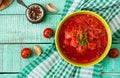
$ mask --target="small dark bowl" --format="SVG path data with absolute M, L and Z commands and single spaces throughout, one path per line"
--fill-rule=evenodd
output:
M 40 23 L 43 19 L 45 15 L 45 10 L 42 6 L 42 5 L 35 3 L 30 5 L 29 5 L 27 10 L 26 8 L 26 16 L 29 21 L 33 23 Z

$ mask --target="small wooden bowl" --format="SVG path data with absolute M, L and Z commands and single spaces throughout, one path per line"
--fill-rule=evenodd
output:
M 14 0 L 0 0 L 0 10 L 2 10 L 8 7 L 13 1 Z
M 2 4 L 3 0 L 0 0 L 0 6 Z

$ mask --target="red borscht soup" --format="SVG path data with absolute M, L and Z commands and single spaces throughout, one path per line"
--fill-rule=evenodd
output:
M 65 21 L 62 25 L 59 32 L 58 37 L 58 43 L 60 44 L 60 48 L 62 52 L 63 55 L 71 61 L 75 63 L 86 63 L 94 61 L 100 57 L 104 51 L 107 45 L 108 39 L 106 30 L 103 25 L 101 21 L 100 21 L 95 17 L 89 14 L 78 14 L 73 16 L 72 16 Z

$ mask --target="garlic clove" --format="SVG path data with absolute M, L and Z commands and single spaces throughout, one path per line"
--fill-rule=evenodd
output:
M 36 45 L 34 47 L 35 54 L 38 56 L 41 55 L 42 51 L 40 47 Z
M 50 12 L 57 12 L 57 8 L 50 3 L 49 2 L 46 6 L 47 10 Z

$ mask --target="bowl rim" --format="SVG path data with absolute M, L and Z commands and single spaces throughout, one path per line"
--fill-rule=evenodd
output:
M 58 25 L 56 30 L 55 37 L 55 42 L 56 48 L 59 54 L 66 62 L 71 64 L 75 66 L 82 67 L 86 67 L 94 65 L 98 63 L 104 59 L 107 55 L 110 49 L 112 41 L 112 34 L 109 26 L 103 17 L 102 17 L 98 14 L 92 11 L 86 10 L 81 10 L 79 11 L 73 12 L 65 16 Z M 105 30 L 106 28 L 108 38 L 108 42 L 106 47 L 103 53 L 97 60 L 87 63 L 81 64 L 82 63 L 77 64 L 79 63 L 75 63 L 69 60 L 61 53 L 62 51 L 61 52 L 60 47 L 58 43 L 58 34 L 61 27 L 64 22 L 65 21 L 70 17 L 74 15 L 76 15 L 77 14 L 89 14 L 94 16 L 102 22 L 103 25 L 104 23 Z

